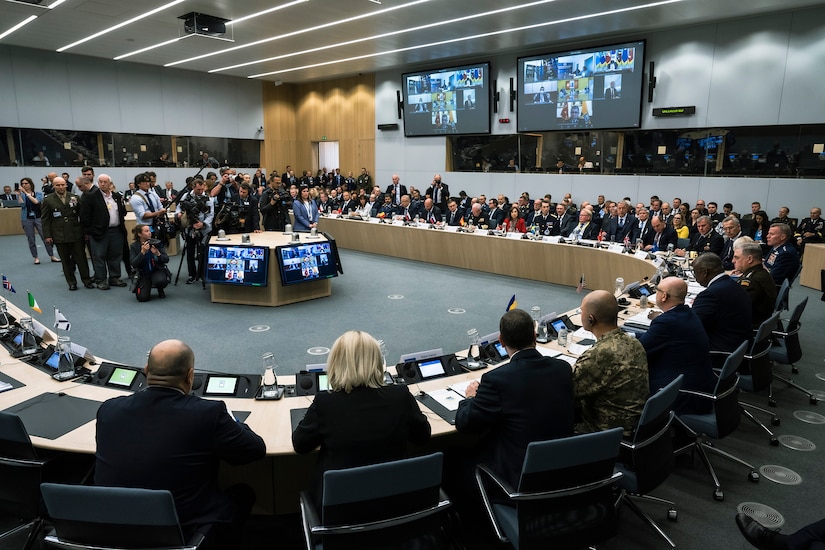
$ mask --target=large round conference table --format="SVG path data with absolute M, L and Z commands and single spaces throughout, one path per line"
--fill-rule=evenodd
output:
M 325 219 L 320 224 L 321 229 L 336 239 L 339 247 L 555 283 L 576 287 L 583 272 L 589 288 L 613 289 L 614 276 L 622 276 L 628 281 L 650 276 L 656 271 L 653 263 L 628 255 L 578 246 L 397 226 L 342 219 Z M 309 407 L 312 396 L 301 396 L 272 401 L 259 401 L 248 398 L 222 398 L 233 413 L 265 440 L 268 458 L 253 464 L 236 467 L 222 465 L 221 482 L 228 484 L 242 480 L 253 486 L 258 494 L 256 513 L 285 513 L 297 510 L 297 492 L 308 484 L 315 462 L 315 456 L 297 456 L 291 444 L 291 410 Z M 7 410 L 28 402 L 50 401 L 51 414 L 60 414 L 61 400 L 87 404 L 87 416 L 103 401 L 129 393 L 119 389 L 76 381 L 58 382 L 48 374 L 22 361 L 12 358 L 5 349 L 0 349 L 0 380 L 13 382 L 14 389 L 0 393 L 0 410 Z M 95 422 L 92 414 L 86 421 L 64 433 L 42 436 L 35 427 L 27 425 L 34 446 L 45 449 L 90 454 L 95 452 Z M 454 427 L 421 403 L 420 408 L 431 422 L 433 436 L 427 450 L 445 448 L 456 434 Z M 465 380 L 478 379 L 486 371 L 481 370 L 409 385 L 410 391 L 417 395 L 442 389 Z M 56 342 L 55 334 L 48 328 L 43 338 L 44 345 Z M 8 303 L 9 312 L 17 318 L 29 315 Z M 294 376 L 280 376 L 278 384 L 294 384 Z M 103 358 L 86 365 L 93 373 Z M 570 353 L 551 341 L 546 347 Z M 581 324 L 575 313 L 571 312 L 571 321 Z M 466 352 L 461 350 L 455 353 L 462 358 Z

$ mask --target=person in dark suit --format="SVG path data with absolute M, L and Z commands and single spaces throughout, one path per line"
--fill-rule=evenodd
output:
M 500 318 L 500 341 L 511 358 L 509 363 L 484 374 L 479 382 L 473 382 L 465 390 L 466 399 L 460 402 L 456 415 L 456 428 L 459 433 L 485 434 L 479 460 L 488 464 L 513 486 L 517 486 L 528 443 L 570 436 L 573 432 L 573 397 L 572 374 L 569 365 L 560 360 L 543 356 L 535 348 L 534 323 L 529 313 L 516 309 L 507 312 Z
M 649 219 L 649 214 L 647 209 L 643 207 L 636 209 L 636 220 L 631 230 L 630 239 L 632 243 L 636 243 L 640 238 L 644 244 L 647 239 L 647 235 L 652 232 L 652 226 Z
M 565 236 L 570 234 L 576 224 L 576 216 L 571 214 L 567 213 L 567 208 L 564 204 L 560 203 L 556 205 L 556 214 L 557 222 L 550 235 L 561 235 Z
M 684 302 L 687 294 L 687 282 L 674 276 L 663 280 L 658 286 L 656 304 L 663 312 L 654 318 L 648 331 L 639 336 L 639 340 L 646 350 L 648 362 L 650 391 L 654 393 L 671 382 L 680 374 L 686 376 L 681 389 L 709 393 L 713 390 L 715 381 L 710 358 L 710 344 L 700 319 Z M 673 410 L 678 414 L 689 413 L 703 413 L 710 411 L 710 403 L 706 400 L 682 394 L 677 400 Z
M 677 239 L 676 234 L 674 230 L 663 222 L 660 217 L 656 216 L 650 220 L 651 229 L 647 234 L 643 241 L 644 249 L 648 251 L 655 252 L 661 250 L 667 250 L 668 245 L 672 245 L 675 250 Z
M 320 447 L 316 472 L 315 493 L 320 497 L 323 474 L 327 470 L 348 468 L 406 458 L 408 444 L 422 445 L 429 439 L 431 432 L 430 424 L 419 408 L 416 401 L 405 385 L 384 386 L 383 361 L 379 345 L 370 334 L 359 331 L 347 331 L 333 343 L 328 360 L 329 391 L 322 391 L 317 394 L 302 420 L 292 434 L 293 447 L 298 454 L 307 454 Z
M 432 224 L 440 223 L 442 220 L 442 213 L 440 208 L 434 204 L 434 201 L 430 198 L 426 198 L 423 202 L 423 207 L 420 213 L 420 217 L 425 221 Z
M 79 210 L 80 220 L 86 234 L 89 238 L 89 248 L 91 252 L 95 283 L 99 289 L 107 290 L 112 286 L 125 287 L 126 283 L 121 280 L 121 265 L 126 236 L 124 221 L 126 209 L 119 193 L 113 192 L 111 178 L 106 174 L 100 174 L 97 187 L 89 179 L 82 177 L 77 179 L 76 184 L 83 194 L 80 200 Z M 115 212 L 114 216 L 110 216 L 110 212 Z
M 695 252 L 699 255 L 709 252 L 721 257 L 724 247 L 724 238 L 717 232 L 713 229 L 713 225 L 711 220 L 708 216 L 704 215 L 698 218 L 696 222 L 697 233 L 693 234 L 687 249 L 676 249 L 676 255 L 683 256 L 688 252 Z
M 480 203 L 473 203 L 469 213 L 465 216 L 468 224 L 481 228 L 485 228 L 489 227 L 489 220 L 486 213 L 483 210 Z
M 594 240 L 598 238 L 600 229 L 595 223 L 591 223 L 592 215 L 591 210 L 584 208 L 579 213 L 579 223 L 572 230 L 568 236 L 572 239 L 575 233 L 579 239 L 588 240 Z
M 238 527 L 249 513 L 254 502 L 254 492 L 248 486 L 235 486 L 222 493 L 218 487 L 218 467 L 222 460 L 234 465 L 249 463 L 264 458 L 266 450 L 264 441 L 248 427 L 232 418 L 223 401 L 203 399 L 190 394 L 194 378 L 194 352 L 180 340 L 165 340 L 152 347 L 144 370 L 147 377 L 147 387 L 144 391 L 108 400 L 97 411 L 95 485 L 169 490 L 172 494 L 185 539 L 198 532 L 218 540 L 217 547 L 229 547 L 223 537 L 232 540 L 231 526 Z
M 490 198 L 489 203 L 489 212 L 488 217 L 490 224 L 490 228 L 495 228 L 501 225 L 505 219 L 506 215 L 505 211 L 499 208 L 499 203 L 498 199 L 494 198 Z
M 400 178 L 396 173 L 392 177 L 392 184 L 387 187 L 385 193 L 391 195 L 394 205 L 399 205 L 400 203 L 401 197 L 408 194 L 407 187 L 400 184 Z
M 179 191 L 173 188 L 173 182 L 167 181 L 163 190 L 158 192 L 158 196 L 160 197 L 161 203 L 164 208 L 168 207 L 171 202 L 175 200 L 179 193 Z M 258 187 L 256 184 L 256 188 Z
M 751 327 L 752 307 L 750 298 L 742 287 L 725 274 L 721 258 L 713 254 L 703 254 L 692 263 L 696 282 L 707 288 L 695 298 L 692 308 L 701 321 L 710 342 L 710 349 L 715 351 L 732 352 L 744 341 L 752 338 Z
M 434 204 L 442 211 L 446 211 L 447 202 L 450 197 L 449 186 L 443 183 L 440 174 L 435 174 L 433 181 L 430 187 L 427 189 L 425 194 L 430 196 L 433 200 Z
M 461 226 L 463 223 L 463 214 L 459 211 L 458 206 L 455 200 L 450 199 L 447 207 L 447 211 L 444 217 L 444 223 L 449 226 Z
M 420 213 L 418 205 L 411 202 L 409 195 L 402 195 L 400 204 L 395 207 L 394 215 L 401 216 L 405 221 L 412 221 Z
M 636 219 L 632 214 L 629 214 L 629 205 L 623 201 L 619 201 L 617 208 L 617 216 L 609 221 L 603 228 L 607 235 L 607 238 L 615 242 L 622 242 L 626 237 L 630 238 Z

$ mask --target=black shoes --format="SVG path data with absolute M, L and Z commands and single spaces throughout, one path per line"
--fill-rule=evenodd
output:
M 761 550 L 775 550 L 787 548 L 787 545 L 783 544 L 785 536 L 779 534 L 778 530 L 768 529 L 752 518 L 742 513 L 736 514 L 736 522 L 739 529 L 747 541 L 755 547 Z
M 187 285 L 190 285 L 196 282 L 196 278 L 192 277 L 189 277 L 186 282 Z
M 69 286 L 69 290 L 72 291 L 76 291 L 78 288 L 77 284 L 70 284 Z
M 125 282 L 118 278 L 119 279 L 113 279 L 109 281 L 109 285 L 111 286 L 120 287 L 124 287 L 128 285 Z
M 84 283 L 86 289 L 92 289 L 96 288 L 94 281 L 88 281 Z
M 167 298 L 164 290 L 162 289 L 158 289 L 158 297 L 161 299 Z

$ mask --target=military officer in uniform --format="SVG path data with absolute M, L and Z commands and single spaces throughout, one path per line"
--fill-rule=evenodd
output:
M 823 236 L 825 233 L 825 221 L 821 216 L 821 208 L 816 207 L 811 209 L 809 218 L 805 218 L 800 224 L 795 234 L 795 238 L 803 253 L 805 244 L 809 242 L 823 242 Z
M 691 237 L 690 244 L 686 250 L 680 249 L 675 250 L 678 256 L 685 256 L 686 251 L 690 251 L 695 252 L 699 255 L 706 253 L 711 252 L 721 257 L 724 247 L 724 239 L 720 234 L 713 230 L 713 226 L 712 221 L 709 216 L 703 215 L 697 219 L 696 225 L 698 232 Z
M 61 177 L 55 177 L 52 183 L 54 192 L 46 196 L 42 203 L 41 212 L 41 218 L 44 238 L 47 243 L 56 245 L 61 259 L 64 276 L 71 291 L 77 290 L 77 280 L 75 276 L 75 265 L 79 271 L 83 284 L 90 289 L 96 287 L 90 275 L 89 267 L 85 252 L 83 228 L 79 216 L 79 200 L 78 196 L 67 191 L 67 182 Z
M 622 426 L 626 435 L 630 434 L 638 421 L 649 393 L 648 363 L 645 349 L 637 339 L 623 332 L 617 325 L 619 307 L 615 297 L 607 291 L 597 290 L 588 294 L 581 303 L 582 327 L 595 335 L 598 341 L 577 359 L 573 377 L 574 402 L 581 412 L 582 422 L 575 425 L 578 432 L 594 432 Z
M 762 250 L 760 244 L 747 237 L 742 237 L 734 243 L 733 265 L 736 271 L 741 272 L 738 282 L 745 290 L 751 300 L 752 308 L 752 328 L 757 329 L 773 312 L 777 294 L 777 289 L 773 279 L 762 263 Z
M 770 273 L 776 285 L 780 287 L 784 280 L 791 281 L 798 271 L 800 264 L 800 256 L 791 239 L 792 235 L 790 227 L 785 224 L 771 224 L 767 237 L 767 243 L 771 248 L 764 258 L 764 264 Z

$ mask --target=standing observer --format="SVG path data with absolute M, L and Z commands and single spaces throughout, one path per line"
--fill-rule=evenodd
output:
M 77 290 L 77 280 L 74 273 L 76 267 L 86 288 L 93 289 L 95 285 L 90 275 L 88 263 L 85 252 L 83 229 L 79 217 L 79 199 L 76 195 L 67 191 L 67 182 L 61 177 L 55 177 L 53 181 L 54 192 L 45 197 L 41 204 L 41 217 L 44 237 L 47 244 L 55 243 L 62 261 L 63 273 L 71 291 Z
M 17 199 L 21 206 L 21 221 L 22 227 L 27 238 L 29 249 L 34 259 L 34 264 L 40 264 L 37 249 L 35 234 L 39 234 L 41 239 L 52 262 L 58 262 L 61 260 L 54 255 L 52 243 L 45 240 L 43 230 L 41 218 L 41 204 L 44 198 L 43 193 L 35 191 L 33 181 L 27 177 L 23 177 L 20 182 L 20 190 L 17 195 Z
M 124 219 L 126 212 L 120 193 L 113 192 L 112 179 L 106 174 L 100 174 L 97 187 L 88 178 L 82 177 L 77 180 L 78 187 L 83 193 L 80 202 L 79 212 L 82 225 L 89 239 L 95 282 L 98 289 L 107 290 L 112 286 L 123 287 L 127 284 L 121 280 L 121 264 L 125 240 L 125 230 Z

